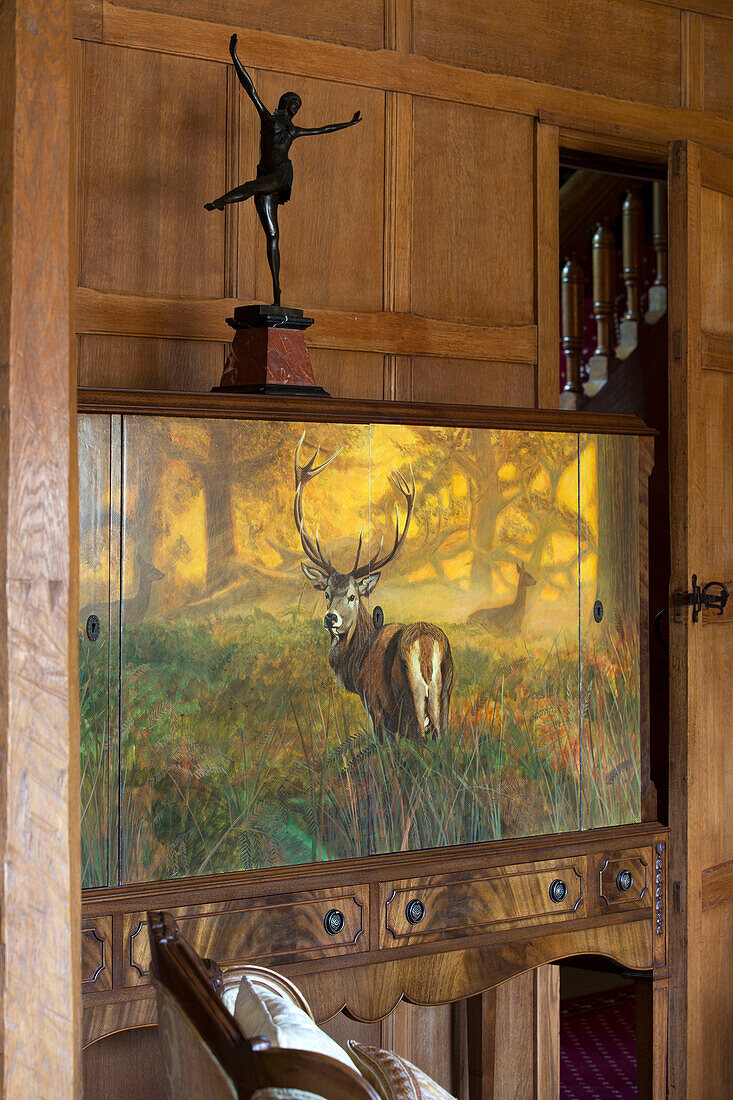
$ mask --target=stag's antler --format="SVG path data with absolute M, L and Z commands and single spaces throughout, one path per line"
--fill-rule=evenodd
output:
M 411 479 L 409 484 L 401 473 L 395 469 L 390 473 L 390 479 L 397 490 L 403 494 L 407 503 L 407 510 L 404 525 L 400 532 L 400 519 L 399 506 L 395 504 L 395 536 L 392 548 L 384 558 L 379 557 L 384 541 L 383 536 L 376 553 L 366 565 L 358 566 L 363 538 L 363 530 L 360 536 L 356 559 L 352 573 L 355 581 L 379 571 L 393 559 L 403 543 L 409 528 L 414 507 L 416 490 L 413 471 L 410 466 Z
M 294 520 L 299 533 L 304 552 L 315 565 L 329 574 L 334 571 L 330 562 L 324 555 L 319 543 L 318 528 L 314 539 L 310 536 L 305 526 L 302 497 L 304 486 L 331 463 L 341 453 L 341 448 L 332 454 L 324 461 L 316 466 L 321 447 L 317 446 L 313 455 L 305 464 L 300 464 L 300 456 L 306 433 L 304 430 L 296 448 L 294 459 L 295 485 L 294 510 Z

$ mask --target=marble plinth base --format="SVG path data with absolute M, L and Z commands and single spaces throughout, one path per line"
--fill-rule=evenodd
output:
M 303 316 L 302 311 L 289 308 L 270 306 L 237 307 L 228 322 L 235 330 L 234 339 L 217 392 L 259 393 L 298 396 L 329 396 L 322 388 L 316 386 L 313 369 L 302 331 L 312 324 L 312 319 Z

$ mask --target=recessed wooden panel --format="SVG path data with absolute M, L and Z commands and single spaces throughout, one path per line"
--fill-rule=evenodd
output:
M 300 137 L 289 151 L 295 173 L 291 200 L 279 208 L 282 302 L 297 307 L 375 310 L 382 309 L 384 189 L 385 152 L 384 143 L 385 92 L 377 89 L 358 87 L 265 72 L 253 74 L 259 95 L 267 107 L 274 110 L 282 93 L 295 89 L 304 101 L 295 122 L 304 128 L 349 120 L 357 109 L 362 111 L 363 122 L 336 133 Z M 265 240 L 252 202 L 241 204 L 242 233 L 256 234 L 255 251 L 256 279 L 251 296 L 264 301 L 272 301 L 272 283 L 266 256 Z M 248 131 L 260 123 L 252 103 L 241 103 L 242 149 L 250 147 Z M 244 180 L 256 177 L 256 163 L 240 164 Z M 246 297 L 250 292 L 241 273 L 240 295 Z
M 165 1100 L 169 1095 L 166 1083 L 157 1027 L 136 1027 L 108 1036 L 86 1048 L 83 1055 L 84 1100 Z
M 460 878 L 441 876 L 431 879 L 419 879 L 380 884 L 380 900 L 383 923 L 380 929 L 380 946 L 384 948 L 444 937 L 457 937 L 483 930 L 525 924 L 539 920 L 550 922 L 567 919 L 575 914 L 583 916 L 583 862 L 570 860 L 548 862 L 526 866 L 509 866 L 482 876 L 473 875 Z M 551 899 L 550 888 L 555 879 L 565 883 L 566 895 L 558 901 Z M 410 907 L 413 902 L 419 902 L 423 909 L 423 916 L 415 915 Z
M 499 322 L 506 324 L 529 322 L 534 318 L 534 269 L 533 122 L 527 117 L 449 102 L 417 98 L 414 104 L 413 233 L 411 308 L 415 313 L 454 320 Z
M 86 42 L 80 50 L 82 70 L 78 80 L 82 102 L 79 148 L 79 283 L 91 287 L 135 292 L 219 296 L 224 293 L 224 220 L 204 210 L 204 203 L 225 190 L 226 69 L 221 65 L 194 59 Z
M 90 335 L 78 336 L 77 372 L 79 386 L 117 389 L 168 390 L 183 392 L 207 392 L 220 382 L 226 356 L 226 345 L 218 342 L 160 338 Z
M 112 989 L 112 916 L 101 917 L 84 919 L 81 931 L 81 944 L 82 956 L 81 963 L 82 985 L 84 993 Z
M 444 401 L 459 404 L 529 407 L 535 406 L 536 383 L 536 369 L 533 364 L 420 357 L 412 357 L 412 374 L 411 399 L 420 402 L 439 402 Z
M 223 24 L 227 27 L 259 29 L 377 49 L 383 45 L 384 34 L 383 0 L 360 0 L 359 5 L 349 5 L 337 0 L 282 0 L 275 3 L 265 0 L 128 0 L 127 7 L 177 15 Z
M 720 246 L 706 254 L 704 271 L 705 287 L 701 299 L 701 325 L 703 330 L 720 335 L 733 335 L 733 235 L 733 195 L 704 187 L 701 191 L 701 229 L 704 239 L 715 240 Z M 719 370 L 723 358 L 719 352 L 717 357 Z M 733 34 L 730 45 L 733 50 Z M 709 364 L 703 361 L 703 367 Z
M 601 904 L 615 909 L 624 906 L 635 905 L 649 906 L 652 902 L 649 887 L 649 868 L 650 852 L 643 855 L 629 853 L 602 861 L 599 877 L 599 896 Z M 630 884 L 623 890 L 624 881 L 621 875 L 630 874 Z
M 454 0 L 449 4 L 436 0 L 413 0 L 413 47 L 416 53 L 481 70 L 504 73 L 561 86 L 567 86 L 621 98 L 675 106 L 679 105 L 680 83 L 680 15 L 659 5 L 623 0 L 507 0 Z
M 172 913 L 184 937 L 201 956 L 215 958 L 222 967 L 260 961 L 273 965 L 293 958 L 314 959 L 367 950 L 367 887 L 358 887 L 344 891 L 318 891 L 288 900 L 280 899 L 251 904 L 234 902 L 173 908 Z M 144 912 L 124 916 L 125 985 L 145 985 L 149 983 L 150 950 Z M 323 921 L 331 909 L 338 909 L 344 917 L 343 927 L 332 935 L 327 932 Z
M 703 18 L 704 84 L 704 109 L 728 117 L 733 116 L 733 66 L 730 61 L 733 56 L 733 20 L 707 17 Z
M 384 395 L 384 357 L 378 354 L 362 353 L 328 349 L 310 348 L 310 354 L 317 385 L 321 386 L 333 397 L 381 400 Z

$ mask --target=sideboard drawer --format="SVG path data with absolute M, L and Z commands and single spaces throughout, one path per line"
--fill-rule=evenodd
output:
M 323 958 L 333 954 L 345 954 L 368 950 L 366 928 L 368 905 L 368 888 L 361 886 L 340 891 L 313 891 L 306 894 L 275 898 L 225 902 L 169 908 L 183 936 L 201 956 L 213 958 L 223 967 L 249 962 L 261 962 L 269 966 L 294 959 Z M 145 913 L 127 913 L 124 918 L 125 970 L 124 985 L 144 985 L 149 983 L 150 954 Z
M 584 916 L 585 910 L 584 885 L 585 863 L 583 859 L 570 859 L 503 867 L 456 877 L 446 875 L 380 884 L 380 947 L 391 947 L 428 939 L 456 938 L 481 932 L 534 924 L 540 920 L 545 925 Z
M 614 854 L 600 861 L 598 884 L 600 909 L 616 909 L 622 907 L 640 907 L 651 906 L 652 902 L 649 886 L 649 867 L 651 863 L 651 851 L 638 851 Z

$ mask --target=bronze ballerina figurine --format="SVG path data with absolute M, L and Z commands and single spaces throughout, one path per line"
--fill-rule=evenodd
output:
M 268 111 L 260 99 L 249 74 L 242 64 L 236 52 L 237 35 L 233 34 L 230 40 L 230 53 L 240 82 L 252 100 L 260 116 L 260 161 L 257 167 L 257 178 L 239 185 L 204 206 L 207 210 L 222 209 L 229 204 L 245 200 L 253 196 L 256 209 L 267 239 L 268 260 L 272 276 L 274 298 L 272 303 L 279 307 L 281 295 L 279 280 L 280 257 L 279 246 L 278 207 L 290 200 L 293 178 L 293 167 L 288 155 L 292 141 L 301 136 L 330 133 L 356 124 L 361 121 L 360 111 L 355 112 L 350 121 L 311 128 L 295 126 L 292 119 L 301 106 L 301 98 L 296 92 L 286 92 L 280 98 L 277 109 L 273 112 Z

